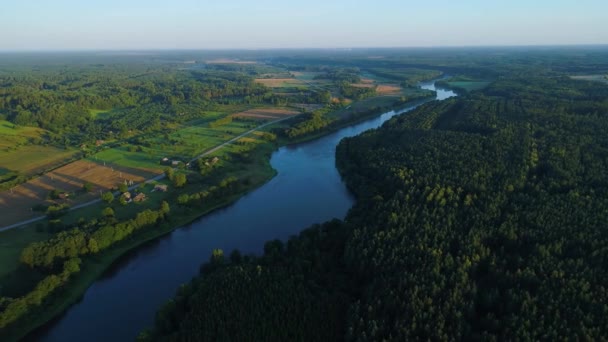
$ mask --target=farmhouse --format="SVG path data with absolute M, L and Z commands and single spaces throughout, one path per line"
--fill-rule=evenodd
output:
M 134 197 L 133 200 L 135 202 L 142 202 L 146 200 L 146 195 L 144 193 L 140 193 Z
M 158 184 L 154 187 L 153 191 L 157 191 L 166 192 L 168 188 L 168 186 L 163 184 Z

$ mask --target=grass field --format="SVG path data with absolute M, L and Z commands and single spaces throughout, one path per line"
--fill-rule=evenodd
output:
M 74 157 L 78 151 L 74 149 L 61 149 L 49 146 L 44 146 L 26 145 L 7 152 L 5 151 L 0 151 L 0 165 L 6 169 L 19 171 L 23 174 L 34 174 L 62 163 Z
M 34 127 L 17 127 L 7 121 L 0 121 L 0 168 L 6 170 L 18 171 L 23 174 L 28 175 L 36 173 L 60 164 L 72 158 L 78 151 L 74 149 L 62 149 L 51 146 L 37 145 L 32 145 L 30 140 L 35 139 L 40 139 L 47 132 L 42 129 Z
M 45 232 L 37 232 L 34 225 L 19 229 L 0 232 L 0 284 L 4 284 L 3 279 L 17 268 L 19 263 L 19 257 L 23 249 L 32 242 L 48 239 L 52 234 Z

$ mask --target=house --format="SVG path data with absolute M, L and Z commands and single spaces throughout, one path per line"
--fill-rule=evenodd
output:
M 153 191 L 159 191 L 166 192 L 168 188 L 168 186 L 163 184 L 158 184 L 154 187 Z
M 96 140 L 96 146 L 100 146 L 104 144 L 106 142 L 103 140 Z
M 144 193 L 140 193 L 134 197 L 133 200 L 135 202 L 142 202 L 146 200 L 146 195 Z
M 131 198 L 131 193 L 129 192 L 124 192 L 122 195 L 126 200 L 130 200 Z
M 168 161 L 170 160 L 166 157 L 162 158 L 161 162 L 166 163 L 170 162 Z
M 180 163 L 180 161 L 174 160 L 171 162 L 172 167 L 173 166 L 178 166 Z
M 67 193 L 60 193 L 59 195 L 58 193 L 58 198 L 60 199 L 64 199 L 64 200 L 68 198 L 69 196 L 69 194 Z
M 212 164 L 217 164 L 215 163 L 219 162 L 219 158 L 218 157 L 214 157 L 211 161 Z

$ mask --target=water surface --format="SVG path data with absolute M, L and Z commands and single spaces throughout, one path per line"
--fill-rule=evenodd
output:
M 140 331 L 152 325 L 156 310 L 174 294 L 179 285 L 187 282 L 198 273 L 201 263 L 207 261 L 213 248 L 221 248 L 227 254 L 235 248 L 244 253 L 261 253 L 265 241 L 277 238 L 285 239 L 316 223 L 320 223 L 335 218 L 343 219 L 354 200 L 346 188 L 335 167 L 335 149 L 340 140 L 379 126 L 394 115 L 413 110 L 414 105 L 399 111 L 391 111 L 373 119 L 343 129 L 315 141 L 281 148 L 271 155 L 271 166 L 278 171 L 277 176 L 261 187 L 246 195 L 228 207 L 214 212 L 161 238 L 132 251 L 122 258 L 85 292 L 81 301 L 31 336 L 30 339 L 49 341 L 132 341 Z M 420 83 L 423 89 L 437 90 L 437 99 L 441 100 L 456 95 L 449 90 L 435 89 L 434 82 Z

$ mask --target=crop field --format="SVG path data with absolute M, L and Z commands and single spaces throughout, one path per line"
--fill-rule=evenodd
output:
M 283 88 L 302 87 L 306 87 L 306 83 L 305 83 L 300 80 L 293 78 L 259 78 L 254 80 L 255 82 L 261 84 L 270 88 Z
M 159 173 L 154 170 L 140 168 L 130 168 L 116 165 L 106 166 L 102 164 L 84 160 L 80 160 L 69 164 L 11 189 L 0 193 L 0 217 L 2 217 L 1 225 L 3 226 L 33 217 L 40 216 L 41 213 L 33 212 L 31 208 L 39 204 L 50 204 L 47 198 L 50 191 L 55 189 L 73 194 L 67 200 L 57 200 L 73 206 L 77 204 L 89 201 L 99 196 L 99 190 L 107 190 L 126 180 L 132 180 L 136 183 L 154 176 Z M 87 194 L 79 193 L 85 182 L 93 184 L 93 191 Z
M 388 84 L 381 84 L 377 86 L 376 91 L 379 95 L 391 95 L 400 94 L 402 90 L 400 86 L 396 85 Z
M 255 119 L 274 120 L 279 119 L 284 117 L 298 114 L 298 112 L 293 110 L 276 108 L 261 108 L 257 109 L 253 109 L 237 113 L 232 115 L 234 117 L 248 118 Z
M 312 112 L 319 109 L 323 108 L 325 106 L 322 104 L 312 104 L 299 103 L 295 104 L 292 104 L 292 106 L 296 108 L 301 109 L 308 112 Z

